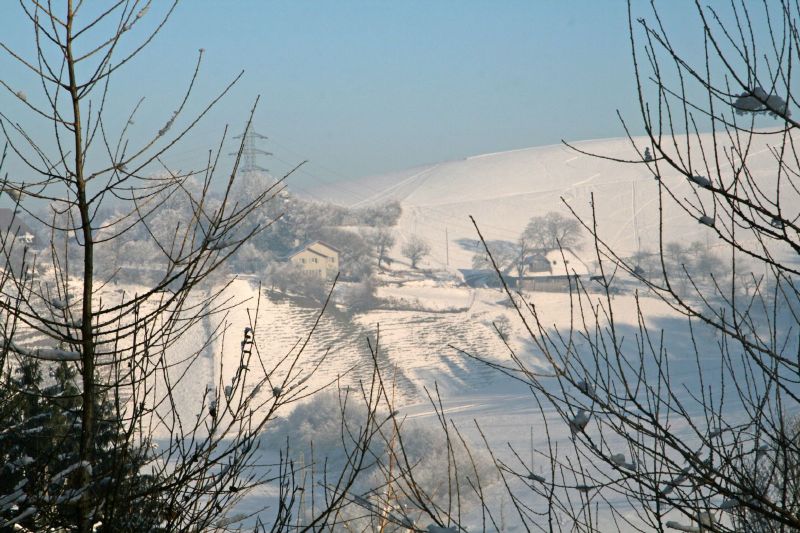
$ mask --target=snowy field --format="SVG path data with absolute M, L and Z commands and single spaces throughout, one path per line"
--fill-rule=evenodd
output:
M 459 282 L 459 270 L 470 268 L 477 236 L 467 217 L 473 214 L 487 239 L 515 240 L 530 218 L 554 210 L 568 213 L 562 197 L 583 217 L 590 217 L 589 197 L 593 194 L 600 234 L 610 246 L 624 255 L 640 249 L 655 249 L 658 227 L 657 183 L 643 165 L 623 165 L 593 159 L 557 145 L 475 157 L 343 185 L 334 199 L 359 206 L 397 198 L 403 206 L 398 243 L 392 253 L 393 266 L 378 288 L 378 297 L 387 304 L 376 310 L 354 314 L 341 305 L 331 305 L 320 318 L 320 306 L 287 298 L 259 287 L 255 279 L 239 279 L 229 287 L 226 297 L 243 303 L 200 324 L 176 351 L 202 350 L 204 355 L 190 369 L 180 392 L 184 414 L 189 416 L 207 386 L 220 386 L 230 380 L 240 365 L 240 340 L 245 327 L 254 327 L 257 355 L 263 368 L 274 368 L 280 360 L 297 358 L 296 364 L 279 366 L 270 379 L 273 385 L 300 381 L 300 390 L 311 391 L 324 387 L 354 387 L 371 377 L 373 348 L 382 374 L 391 379 L 395 406 L 404 420 L 433 428 L 439 421 L 426 393 L 438 387 L 444 412 L 480 448 L 478 424 L 492 449 L 507 458 L 509 444 L 520 453 L 533 473 L 546 467 L 532 451 L 546 448 L 545 420 L 553 442 L 563 449 L 571 447 L 568 428 L 547 405 L 540 410 L 529 389 L 467 354 L 499 364 L 510 364 L 509 348 L 530 367 L 548 370 L 506 296 L 496 289 L 471 288 Z M 721 383 L 700 381 L 700 376 L 720 375 L 721 365 L 715 334 L 693 323 L 697 352 L 684 318 L 651 295 L 642 292 L 638 298 L 646 326 L 658 336 L 663 332 L 673 387 L 689 413 L 705 424 L 693 395 L 704 386 L 709 394 L 720 393 Z M 673 205 L 664 205 L 665 240 L 698 241 L 714 248 L 706 229 Z M 571 326 L 569 293 L 533 293 L 528 295 L 545 323 L 562 332 Z M 628 351 L 634 356 L 639 323 L 633 284 L 614 298 L 615 319 Z M 421 266 L 431 275 L 403 275 L 404 260 L 398 250 L 411 235 L 420 235 L 432 245 L 432 254 Z M 634 157 L 628 139 L 579 142 L 579 148 L 622 158 Z M 242 499 L 236 512 L 253 513 L 275 500 L 276 488 L 265 485 Z M 517 531 L 509 505 L 497 491 L 486 498 L 508 515 L 506 531 Z M 491 325 L 505 316 L 511 324 L 507 348 Z M 774 161 L 766 147 L 753 146 L 753 163 L 763 160 L 766 169 Z M 291 415 L 292 406 L 279 414 L 278 429 L 292 439 L 293 430 L 282 423 Z M 262 450 L 259 464 L 273 464 L 277 458 L 274 450 Z M 678 194 L 692 195 L 693 187 L 686 181 L 673 183 Z M 628 502 L 611 500 L 624 514 L 635 513 Z M 213 331 L 221 334 L 205 349 L 199 342 Z M 592 250 L 584 249 L 582 260 L 594 270 Z M 477 515 L 468 518 L 470 530 L 480 529 Z M 587 346 L 578 344 L 576 357 L 588 357 Z M 691 434 L 688 427 L 673 427 L 678 434 Z M 267 509 L 261 516 L 267 520 L 275 509 Z M 270 390 L 258 392 L 268 402 Z M 252 369 L 254 380 L 264 374 Z
M 406 287 L 396 287 L 387 292 L 395 296 L 412 297 L 432 311 L 378 310 L 352 316 L 334 307 L 324 314 L 298 362 L 298 375 L 311 371 L 327 350 L 328 356 L 305 385 L 309 390 L 325 386 L 353 386 L 370 377 L 371 363 L 366 340 L 374 345 L 378 331 L 381 372 L 397 384 L 395 406 L 403 419 L 435 429 L 438 419 L 425 391 L 439 387 L 444 414 L 461 428 L 477 449 L 482 447 L 475 425 L 479 425 L 493 450 L 504 456 L 510 444 L 522 456 L 531 458 L 527 468 L 536 473 L 548 466 L 531 452 L 544 449 L 548 444 L 541 427 L 545 418 L 555 444 L 566 449 L 570 446 L 569 431 L 559 417 L 549 407 L 541 412 L 529 390 L 518 382 L 460 353 L 457 349 L 499 363 L 510 364 L 508 351 L 491 327 L 491 321 L 506 315 L 512 322 L 509 344 L 521 359 L 536 367 L 543 360 L 526 337 L 516 312 L 506 304 L 506 298 L 495 289 L 427 288 L 413 283 Z M 238 336 L 245 326 L 255 324 L 260 356 L 269 368 L 272 362 L 293 351 L 316 320 L 319 309 L 300 306 L 296 302 L 262 293 L 259 301 L 258 286 L 251 280 L 237 280 L 229 290 L 246 303 L 214 319 L 219 322 L 205 324 L 206 334 L 216 326 L 228 329 L 212 347 L 214 363 L 193 368 L 184 396 L 192 406 L 207 383 L 226 382 L 239 364 Z M 671 339 L 668 351 L 674 381 L 687 407 L 700 417 L 701 412 L 691 400 L 691 392 L 699 389 L 699 376 L 720 374 L 720 358 L 713 349 L 697 358 L 687 339 L 685 321 L 656 298 L 644 296 L 639 300 L 650 327 Z M 541 315 L 548 317 L 554 328 L 563 329 L 569 327 L 570 296 L 565 293 L 530 293 Z M 637 322 L 634 294 L 617 295 L 615 305 L 621 331 L 633 339 Z M 276 496 L 276 487 L 264 486 L 245 497 L 235 511 L 248 514 L 257 511 Z M 714 335 L 699 330 L 694 333 L 702 346 L 714 346 Z M 274 451 L 265 450 L 256 463 L 273 464 L 278 459 Z M 510 505 L 498 491 L 487 496 L 497 508 Z M 435 308 L 468 306 L 459 312 L 440 312 Z M 279 430 L 288 432 L 280 421 L 291 414 L 291 407 L 280 413 Z M 509 518 L 507 531 L 514 531 L 513 518 Z M 627 502 L 613 501 L 625 511 Z M 716 385 L 705 383 L 717 392 Z M 269 518 L 270 509 L 261 516 Z M 293 437 L 292 430 L 283 436 Z
M 438 427 L 438 417 L 426 394 L 439 388 L 443 414 L 461 429 L 477 451 L 484 448 L 476 426 L 480 428 L 490 447 L 501 457 L 508 459 L 509 445 L 525 459 L 525 467 L 538 474 L 549 467 L 533 451 L 546 449 L 548 442 L 542 427 L 546 420 L 553 443 L 567 450 L 571 445 L 569 429 L 547 404 L 542 411 L 529 390 L 522 384 L 473 359 L 462 352 L 499 364 L 511 364 L 509 351 L 490 324 L 504 316 L 511 322 L 508 343 L 517 356 L 534 368 L 547 369 L 506 296 L 496 289 L 458 286 L 451 281 L 413 280 L 403 284 L 389 283 L 381 287 L 378 295 L 398 301 L 413 301 L 420 309 L 379 309 L 353 315 L 340 306 L 331 306 L 320 318 L 320 306 L 280 296 L 261 287 L 255 279 L 237 279 L 220 297 L 223 302 L 238 303 L 196 324 L 170 350 L 170 359 L 178 364 L 169 371 L 176 380 L 177 415 L 188 421 L 198 415 L 205 389 L 228 383 L 240 364 L 240 341 L 244 327 L 254 327 L 258 356 L 266 368 L 273 368 L 277 362 L 308 341 L 291 372 L 293 376 L 311 376 L 301 385 L 308 390 L 353 386 L 370 379 L 372 366 L 369 345 L 378 347 L 380 371 L 396 385 L 393 402 L 403 423 L 429 429 Z M 716 349 L 696 355 L 688 339 L 685 320 L 658 299 L 643 293 L 638 300 L 649 327 L 669 338 L 668 353 L 673 380 L 683 402 L 702 421 L 701 412 L 690 397 L 700 387 L 699 375 L 719 375 L 721 363 Z M 265 484 L 243 497 L 230 516 L 243 513 L 242 527 L 252 525 L 256 515 L 268 521 L 274 511 L 277 486 Z M 566 293 L 530 293 L 526 295 L 554 329 L 567 329 L 570 323 L 570 295 Z M 638 320 L 635 295 L 631 291 L 614 297 L 616 317 L 621 333 L 634 341 Z M 517 531 L 510 502 L 496 482 L 486 494 L 488 503 L 506 514 L 506 531 Z M 268 437 L 269 443 L 302 436 L 285 423 L 297 403 L 278 413 L 279 418 L 264 431 L 279 433 Z M 273 471 L 279 455 L 267 445 L 259 450 L 255 462 L 263 472 Z M 717 337 L 699 328 L 694 332 L 699 345 L 713 347 Z M 280 383 L 287 377 L 282 366 L 271 378 L 273 383 Z M 479 530 L 479 516 L 466 516 L 471 530 Z M 611 500 L 623 512 L 634 512 L 627 502 Z M 194 303 L 202 302 L 208 293 L 198 293 Z M 517 482 L 515 489 L 522 495 L 527 489 Z M 718 384 L 705 384 L 713 392 L 718 392 Z M 189 365 L 187 354 L 199 354 Z M 269 400 L 270 390 L 264 389 L 263 400 Z M 207 345 L 204 341 L 216 333 L 213 342 Z M 253 380 L 259 377 L 257 368 L 253 368 Z M 318 319 L 315 332 L 307 336 Z

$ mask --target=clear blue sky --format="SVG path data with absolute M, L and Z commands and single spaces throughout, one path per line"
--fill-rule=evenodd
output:
M 261 95 L 255 128 L 271 138 L 262 145 L 277 156 L 261 162 L 278 172 L 303 158 L 311 161 L 297 185 L 384 173 L 436 161 L 570 140 L 621 136 L 616 109 L 636 122 L 637 109 L 627 26 L 626 4 L 623 0 L 535 1 L 406 0 L 394 2 L 336 0 L 326 1 L 184 0 L 158 39 L 113 82 L 108 106 L 123 124 L 126 111 L 143 95 L 147 99 L 136 128 L 156 130 L 170 114 L 188 80 L 199 48 L 206 50 L 195 101 L 202 103 L 242 69 L 245 77 L 188 141 L 174 151 L 173 163 L 188 166 L 214 144 L 226 123 L 239 133 L 255 96 Z M 0 40 L 23 49 L 30 46 L 30 32 L 16 4 L 0 7 Z M 694 8 L 691 1 L 665 3 L 667 21 L 679 32 L 685 31 L 680 19 Z M 0 58 L 0 75 L 14 83 L 19 72 L 6 55 Z M 21 110 L 2 94 L 0 104 L 10 116 Z M 19 84 L 30 94 L 37 94 L 29 79 L 20 74 Z M 647 9 L 646 2 L 637 2 L 635 9 Z M 158 10 L 167 2 L 156 2 Z

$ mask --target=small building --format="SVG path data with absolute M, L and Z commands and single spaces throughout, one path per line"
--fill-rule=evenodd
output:
M 321 241 L 314 241 L 302 245 L 295 248 L 288 253 L 285 259 L 298 267 L 305 272 L 323 279 L 332 279 L 339 271 L 339 262 L 340 252 L 335 248 Z
M 20 219 L 18 212 L 16 215 L 12 209 L 6 208 L 0 208 L 0 236 L 8 247 L 12 241 L 6 241 L 6 236 L 10 234 L 9 238 L 14 240 L 16 244 L 30 247 L 36 244 L 35 232 Z
M 568 249 L 561 250 L 537 251 L 526 258 L 523 274 L 518 283 L 518 287 L 525 290 L 536 291 L 559 292 L 577 288 L 577 279 L 582 276 L 587 276 L 589 272 L 588 268 L 572 250 Z
M 479 288 L 496 288 L 501 286 L 500 281 L 495 271 L 486 269 L 458 269 L 466 285 L 470 287 Z

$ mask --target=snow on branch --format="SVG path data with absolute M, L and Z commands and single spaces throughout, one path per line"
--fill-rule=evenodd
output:
M 81 354 L 78 352 L 70 351 L 54 348 L 41 348 L 31 349 L 20 346 L 13 342 L 9 342 L 9 349 L 21 355 L 42 360 L 53 361 L 81 361 Z
M 37 507 L 29 507 L 23 511 L 23 512 L 12 519 L 4 523 L 0 523 L 0 526 L 7 527 L 15 524 L 20 521 L 21 521 L 37 512 Z
M 22 479 L 14 488 L 13 492 L 5 496 L 0 496 L 0 512 L 4 512 L 11 508 L 15 505 L 20 504 L 26 500 L 27 496 L 23 491 L 24 486 L 27 484 L 28 479 Z
M 63 470 L 54 475 L 51 479 L 51 484 L 57 484 L 65 477 L 75 470 L 82 467 L 86 470 L 90 476 L 92 472 L 92 468 L 89 462 L 84 460 L 73 464 L 69 466 Z

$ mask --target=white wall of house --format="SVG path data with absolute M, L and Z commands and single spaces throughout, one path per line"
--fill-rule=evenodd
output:
M 313 242 L 304 249 L 294 254 L 290 259 L 293 264 L 304 271 L 312 275 L 320 277 L 322 279 L 331 279 L 339 270 L 339 255 L 337 251 L 320 242 Z

